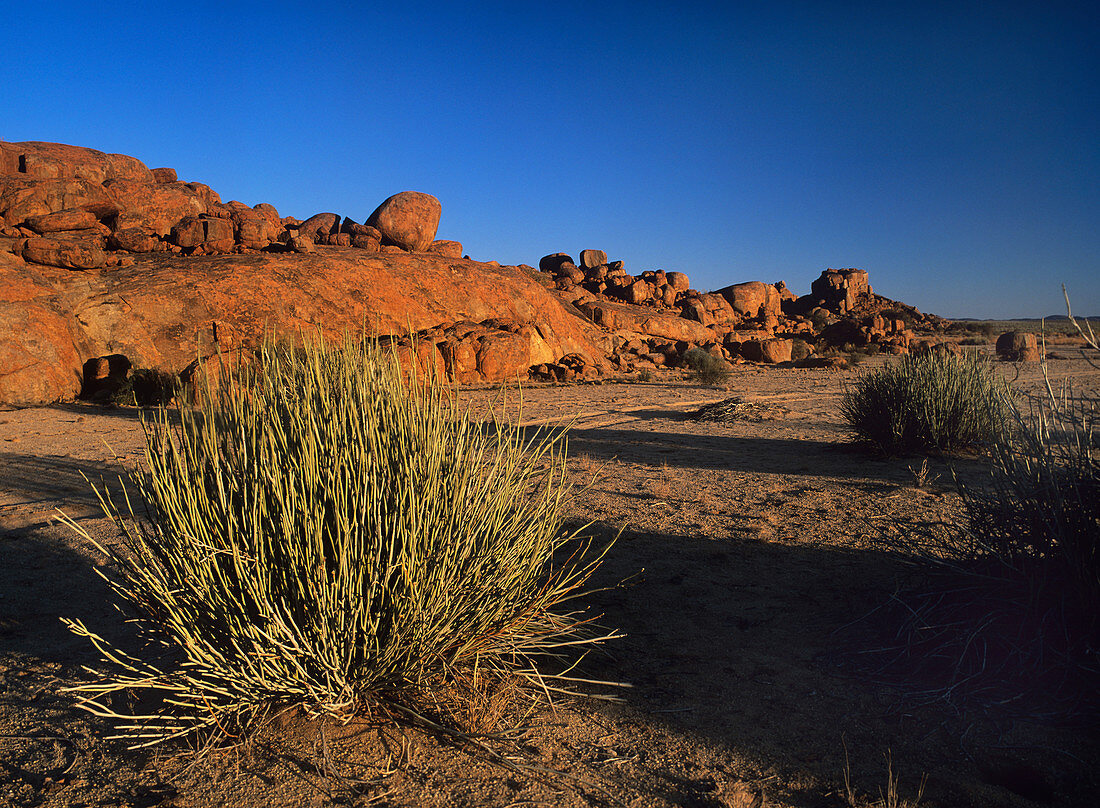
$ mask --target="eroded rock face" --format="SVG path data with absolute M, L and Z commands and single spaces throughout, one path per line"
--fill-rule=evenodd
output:
M 856 309 L 861 300 L 869 298 L 873 291 L 868 281 L 868 272 L 857 269 L 827 269 L 811 285 L 811 296 L 820 301 L 818 305 L 835 312 L 844 314 Z
M 136 368 L 157 368 L 177 373 L 215 350 L 255 346 L 267 329 L 290 331 L 317 329 L 330 338 L 366 327 L 379 334 L 401 334 L 461 321 L 477 324 L 493 321 L 468 347 L 473 351 L 473 371 L 478 381 L 514 378 L 533 366 L 577 352 L 594 365 L 604 358 L 593 348 L 585 322 L 526 274 L 511 268 L 425 254 L 382 255 L 318 246 L 312 254 L 259 254 L 193 257 L 164 254 L 139 256 L 134 266 L 94 274 L 30 265 L 11 254 L 0 254 L 0 404 L 27 406 L 74 398 L 80 391 L 84 362 L 101 356 L 122 355 Z M 442 350 L 433 342 L 432 348 L 444 362 Z
M 56 143 L 38 142 L 0 143 L 0 175 L 19 175 L 31 179 L 79 179 L 99 184 L 111 179 L 120 179 L 146 183 L 155 182 L 154 175 L 141 161 L 127 155 L 106 153 L 93 149 Z
M 780 313 L 781 295 L 775 286 L 757 281 L 751 281 L 731 285 L 718 290 L 718 294 L 725 298 L 734 311 L 746 318 L 760 318 L 777 317 Z
M 393 195 L 383 202 L 369 217 L 366 224 L 376 228 L 381 232 L 384 243 L 392 244 L 410 252 L 424 252 L 434 240 L 441 216 L 441 204 L 437 198 L 426 193 L 406 191 Z

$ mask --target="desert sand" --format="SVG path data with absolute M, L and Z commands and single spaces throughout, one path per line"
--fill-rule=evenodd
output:
M 600 571 L 590 603 L 601 622 L 626 634 L 584 664 L 587 678 L 629 682 L 618 703 L 564 698 L 554 706 L 492 703 L 474 716 L 485 746 L 522 767 L 513 771 L 444 736 L 364 719 L 346 726 L 307 722 L 294 713 L 275 715 L 264 731 L 197 756 L 186 744 L 135 753 L 104 737 L 110 726 L 78 709 L 64 689 L 98 661 L 91 647 L 67 631 L 58 618 L 77 616 L 105 636 L 126 639 L 128 628 L 96 573 L 100 555 L 56 518 L 60 508 L 104 542 L 115 536 L 84 479 L 118 474 L 115 458 L 135 463 L 144 445 L 137 410 L 73 404 L 0 413 L 0 804 L 25 806 L 219 806 L 382 805 L 403 806 L 849 806 L 844 782 L 846 762 L 857 805 L 872 804 L 886 788 L 888 754 L 903 798 L 912 799 L 926 776 L 922 806 L 1092 806 L 1100 788 L 1097 728 L 1043 717 L 1025 705 L 930 697 L 917 682 L 883 681 L 872 675 L 864 654 L 883 634 L 876 612 L 909 572 L 902 559 L 885 551 L 891 535 L 952 529 L 963 511 L 950 471 L 973 480 L 984 474 L 981 458 L 932 458 L 922 485 L 917 477 L 921 458 L 881 459 L 855 448 L 837 405 L 858 372 L 739 366 L 725 386 L 704 386 L 663 370 L 651 381 L 526 387 L 520 413 L 512 390 L 506 416 L 532 424 L 570 420 L 571 473 L 577 487 L 569 518 L 604 538 L 623 531 Z M 764 419 L 709 424 L 689 417 L 701 404 L 735 396 L 761 404 Z M 1053 376 L 1097 388 L 1100 373 L 1078 358 L 1050 363 Z M 1043 380 L 1037 365 L 1000 367 L 1022 389 L 1038 390 Z M 465 393 L 476 410 L 500 393 L 486 388 Z

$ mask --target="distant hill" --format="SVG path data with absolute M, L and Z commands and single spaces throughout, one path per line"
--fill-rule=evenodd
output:
M 1066 315 L 1062 314 L 1039 317 L 992 318 L 975 318 L 963 317 L 949 318 L 956 322 L 992 322 L 997 323 L 1020 322 L 1040 322 L 1044 319 L 1048 321 L 1063 321 L 1068 323 L 1069 319 Z M 1093 323 L 1100 323 L 1100 315 L 1093 315 L 1087 316 L 1075 315 L 1074 319 L 1083 322 L 1087 320 Z

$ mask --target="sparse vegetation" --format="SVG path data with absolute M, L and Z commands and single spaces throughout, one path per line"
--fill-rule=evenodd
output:
M 118 406 L 152 407 L 169 404 L 180 391 L 179 377 L 167 371 L 149 368 L 135 368 L 110 392 L 107 403 Z
M 843 771 L 843 788 L 842 796 L 847 808 L 918 808 L 923 797 L 928 775 L 922 776 L 915 796 L 912 800 L 902 797 L 899 790 L 899 779 L 894 771 L 892 751 L 888 750 L 885 756 L 887 769 L 885 788 L 879 788 L 877 800 L 863 797 L 852 785 L 847 747 L 845 743 L 845 767 Z
M 910 555 L 919 572 L 915 585 L 897 596 L 898 644 L 885 649 L 893 658 L 887 667 L 921 679 L 930 692 L 951 696 L 961 692 L 1050 713 L 1079 716 L 1095 714 L 1100 684 L 1100 458 L 1098 454 L 1096 402 L 1064 395 L 1034 400 L 1026 413 L 1013 409 L 1013 423 L 994 444 L 990 480 L 986 485 L 960 484 L 967 515 L 967 523 L 942 535 L 924 535 L 893 545 Z
M 900 362 L 866 373 L 845 394 L 841 407 L 842 413 L 858 437 L 873 444 L 885 454 L 894 455 L 928 452 L 948 452 L 987 446 L 1002 432 L 1009 398 L 1008 387 L 998 379 L 987 361 L 976 355 L 956 356 L 946 352 L 932 351 L 903 357 Z
M 570 604 L 603 556 L 585 540 L 561 529 L 566 492 L 563 433 L 541 432 L 532 437 L 502 422 L 487 430 L 459 409 L 436 379 L 405 380 L 395 357 L 368 341 L 347 340 L 341 347 L 309 342 L 301 352 L 266 343 L 257 362 L 222 368 L 218 388 L 204 391 L 201 408 L 178 408 L 176 427 L 163 406 L 145 422 L 147 472 L 129 475 L 145 518 L 101 495 L 105 510 L 123 532 L 123 548 L 97 546 L 113 563 L 106 578 L 150 643 L 137 656 L 119 650 L 76 619 L 66 621 L 73 631 L 91 641 L 104 658 L 102 678 L 75 688 L 87 709 L 117 721 L 120 736 L 135 745 L 148 745 L 201 729 L 232 732 L 273 702 L 299 704 L 312 714 L 344 718 L 360 710 L 406 713 L 430 702 L 437 717 L 447 715 L 446 694 L 517 682 L 545 694 L 570 688 L 571 652 L 613 634 L 592 632 L 584 615 Z M 157 702 L 143 713 L 131 714 L 126 695 Z M 95 540 L 71 520 L 68 524 L 90 542 Z
M 693 347 L 686 352 L 683 357 L 683 362 L 691 371 L 691 378 L 701 383 L 711 385 L 724 383 L 731 375 L 728 363 L 698 347 Z
M 935 683 L 934 691 L 949 696 L 960 690 L 1049 715 L 1095 716 L 1100 708 L 1100 444 L 1097 431 L 1100 409 L 1096 395 L 1073 395 L 1066 387 L 1057 392 L 1048 379 L 1046 395 L 1029 398 L 1025 409 L 1011 405 L 1007 425 L 992 444 L 990 479 L 984 484 L 959 481 L 968 520 L 961 528 L 939 536 L 921 536 L 902 545 L 919 569 L 918 583 L 897 597 L 901 628 L 894 665 Z

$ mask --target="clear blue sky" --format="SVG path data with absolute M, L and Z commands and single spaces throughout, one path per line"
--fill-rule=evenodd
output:
M 61 141 L 131 155 L 212 186 L 228 201 L 271 202 L 283 213 L 303 217 L 331 210 L 362 221 L 383 198 L 403 189 L 430 192 L 444 204 L 439 237 L 460 240 L 474 259 L 533 264 L 545 253 L 601 247 L 634 273 L 653 268 L 686 271 L 701 290 L 747 280 L 783 281 L 800 294 L 825 267 L 863 267 L 880 293 L 946 316 L 1005 317 L 1059 313 L 1064 281 L 1079 313 L 1100 314 L 1100 17 L 1095 3 L 757 2 L 712 4 L 525 2 L 496 3 L 25 3 L 5 18 L 0 139 Z

